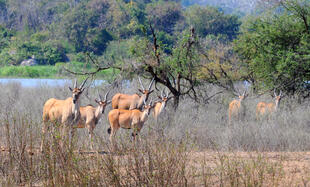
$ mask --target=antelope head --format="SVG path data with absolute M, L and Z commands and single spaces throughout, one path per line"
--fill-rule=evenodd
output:
M 79 97 L 83 92 L 85 89 L 85 87 L 84 86 L 89 77 L 87 77 L 78 88 L 77 85 L 77 80 L 75 79 L 74 87 L 73 90 L 70 86 L 69 89 L 72 93 L 73 102 L 74 104 L 78 101 Z
M 106 106 L 111 103 L 111 100 L 107 101 L 107 97 L 110 91 L 109 89 L 108 91 L 105 95 L 103 100 L 102 97 L 98 92 L 99 100 L 97 99 L 95 99 L 95 102 L 99 105 L 99 109 L 100 113 L 102 113 L 103 115 Z
M 282 94 L 282 93 L 281 89 L 279 95 L 277 95 L 275 89 L 274 90 L 274 94 L 276 109 L 280 101 L 283 97 Z
M 155 79 L 156 78 L 153 78 L 149 85 L 147 89 L 145 89 L 141 81 L 140 77 L 138 77 L 140 84 L 142 89 L 138 89 L 140 93 L 141 92 L 143 95 L 142 94 L 143 100 L 147 101 L 149 96 L 154 90 L 151 90 L 152 85 Z
M 244 91 L 241 95 L 239 91 L 237 91 L 239 92 L 234 94 L 237 96 L 238 96 L 240 102 L 241 102 L 249 95 L 245 92 L 247 91 L 245 89 Z
M 164 88 L 161 93 L 161 96 L 158 96 L 158 97 L 161 101 L 165 103 L 173 97 L 169 97 L 170 93 L 166 92 Z
M 246 91 L 246 89 L 241 96 L 240 94 L 239 96 L 238 96 L 240 101 L 244 100 L 247 96 Z
M 155 106 L 153 105 L 152 104 L 152 98 L 149 104 L 147 104 L 144 99 L 143 113 L 147 116 L 149 116 L 150 113 L 152 108 Z

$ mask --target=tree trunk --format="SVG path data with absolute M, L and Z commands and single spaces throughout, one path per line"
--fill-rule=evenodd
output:
M 178 108 L 180 96 L 179 95 L 175 95 L 174 98 L 173 107 L 175 111 L 177 108 Z

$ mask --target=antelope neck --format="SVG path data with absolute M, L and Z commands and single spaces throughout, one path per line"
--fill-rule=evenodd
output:
M 98 120 L 101 116 L 102 115 L 103 107 L 99 105 L 99 106 L 96 107 L 95 116 Z
M 166 102 L 161 102 L 161 106 L 158 113 L 162 113 L 160 112 L 164 109 Z
M 148 115 L 146 110 L 145 110 L 142 112 L 141 121 L 144 122 L 148 119 Z
M 275 110 L 277 110 L 278 106 L 280 101 L 276 100 L 275 103 Z
M 72 113 L 75 113 L 77 110 L 79 113 L 80 103 L 80 99 L 77 99 L 77 100 L 74 104 L 73 99 L 72 97 Z
M 146 96 L 144 93 L 141 97 L 140 95 L 140 97 L 137 108 L 141 108 L 142 104 L 143 106 L 143 101 L 145 100 Z
M 80 112 L 79 110 L 80 106 L 80 99 L 78 99 L 74 104 L 72 99 L 72 114 L 74 114 L 74 121 L 72 122 L 77 122 L 75 121 L 79 118 Z

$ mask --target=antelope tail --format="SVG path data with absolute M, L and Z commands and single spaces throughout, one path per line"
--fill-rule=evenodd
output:
M 111 134 L 111 128 L 110 126 L 107 130 L 108 134 Z

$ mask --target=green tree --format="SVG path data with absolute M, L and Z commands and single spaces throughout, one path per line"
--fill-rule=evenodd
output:
M 90 51 L 94 52 L 94 54 L 98 55 L 102 55 L 102 54 L 106 48 L 108 43 L 109 42 L 113 40 L 113 36 L 105 29 L 99 30 L 101 29 L 90 29 L 87 34 L 86 37 L 88 40 L 89 41 L 88 46 L 88 51 Z
M 153 24 L 156 29 L 171 34 L 174 32 L 174 27 L 177 22 L 182 18 L 182 8 L 180 3 L 173 2 L 157 1 L 159 2 L 152 3 L 147 5 L 146 10 L 147 16 L 149 21 Z
M 177 107 L 181 98 L 186 95 L 198 101 L 196 90 L 200 83 L 196 78 L 195 73 L 199 67 L 200 54 L 199 49 L 200 48 L 197 36 L 195 34 L 194 29 L 188 30 L 181 34 L 175 44 L 172 48 L 172 52 L 169 54 L 164 53 L 164 48 L 159 41 L 155 32 L 151 26 L 150 27 L 151 36 L 149 36 L 138 38 L 131 43 L 131 55 L 132 59 L 131 64 L 125 63 L 121 61 L 116 65 L 126 72 L 135 72 L 144 76 L 150 76 L 154 78 L 156 82 L 161 84 L 168 88 L 174 97 L 174 105 Z
M 238 33 L 241 22 L 239 20 L 237 16 L 233 15 L 226 15 L 222 12 L 220 11 L 216 8 L 208 6 L 204 7 L 196 5 L 195 5 L 188 8 L 185 13 L 186 20 L 186 24 L 188 25 L 192 25 L 195 29 L 198 35 L 202 37 L 204 37 L 208 35 L 213 35 L 217 36 L 222 35 L 230 40 L 236 37 Z
M 235 49 L 244 63 L 248 65 L 249 73 L 248 71 L 249 79 L 257 88 L 268 89 L 278 88 L 284 90 L 288 93 L 292 94 L 299 93 L 305 93 L 305 96 L 309 96 L 309 92 L 305 89 L 309 84 L 310 76 L 310 57 L 309 59 L 310 45 L 309 23 L 310 15 L 310 6 L 309 1 L 297 0 L 289 0 L 281 3 L 279 7 L 277 7 L 277 14 L 273 13 L 265 14 L 261 16 L 252 18 L 245 23 L 242 28 L 240 37 L 235 42 Z

